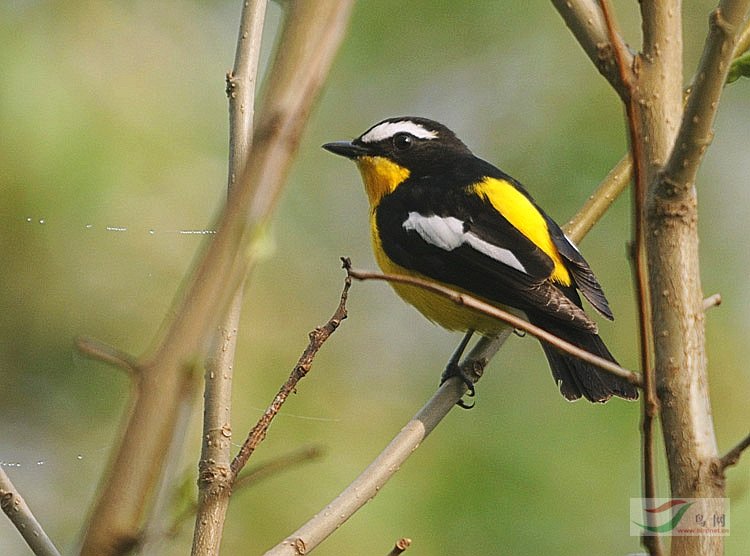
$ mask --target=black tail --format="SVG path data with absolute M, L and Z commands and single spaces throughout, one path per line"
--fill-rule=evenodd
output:
M 549 363 L 554 379 L 559 385 L 561 394 L 569 400 L 576 400 L 583 396 L 591 402 L 607 402 L 613 395 L 629 400 L 638 399 L 638 391 L 636 387 L 625 380 L 605 372 L 590 364 L 558 350 L 542 340 L 541 343 Z M 582 330 L 562 327 L 557 323 L 551 324 L 546 320 L 531 319 L 532 323 L 575 345 L 603 358 L 616 363 L 615 359 L 599 336 Z

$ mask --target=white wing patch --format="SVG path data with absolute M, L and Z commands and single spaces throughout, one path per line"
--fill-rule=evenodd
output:
M 432 139 L 437 138 L 438 134 L 436 131 L 429 130 L 418 124 L 409 120 L 404 120 L 395 122 L 384 122 L 376 125 L 361 136 L 360 139 L 363 143 L 372 143 L 393 137 L 398 133 L 408 133 L 418 138 L 425 139 Z
M 574 250 L 580 254 L 582 254 L 581 253 L 578 247 L 574 241 L 566 234 L 564 234 L 564 236 L 567 241 Z
M 526 274 L 526 269 L 513 253 L 509 250 L 492 244 L 482 239 L 474 233 L 465 231 L 463 221 L 453 217 L 441 217 L 436 215 L 424 216 L 417 212 L 410 212 L 407 219 L 402 225 L 406 231 L 415 231 L 423 240 L 432 245 L 447 251 L 451 251 L 465 244 L 487 256 L 499 262 Z

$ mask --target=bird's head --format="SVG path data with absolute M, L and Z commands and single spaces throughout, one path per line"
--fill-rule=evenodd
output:
M 376 124 L 352 141 L 341 141 L 324 144 L 322 148 L 355 161 L 359 167 L 371 205 L 375 207 L 383 196 L 393 191 L 409 177 L 418 178 L 443 173 L 455 165 L 462 157 L 473 156 L 469 150 L 450 129 L 439 123 L 425 118 L 415 117 L 397 117 L 384 120 Z

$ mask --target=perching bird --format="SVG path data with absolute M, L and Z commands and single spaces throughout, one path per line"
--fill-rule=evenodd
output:
M 558 225 L 540 208 L 519 182 L 474 154 L 446 126 L 422 117 L 401 117 L 382 120 L 353 141 L 326 143 L 323 148 L 353 160 L 360 170 L 370 205 L 371 240 L 377 261 L 384 272 L 426 278 L 487 301 L 500 308 L 521 312 L 530 322 L 579 347 L 614 362 L 614 358 L 597 333 L 597 324 L 584 312 L 578 290 L 604 317 L 614 318 L 598 280 L 576 246 L 564 234 Z M 635 386 L 542 342 L 552 373 L 565 399 L 573 400 L 583 397 L 593 402 L 605 402 L 613 395 L 632 400 L 639 396 Z M 450 330 L 475 331 L 489 337 L 505 326 L 501 322 L 413 285 L 392 284 L 397 293 L 432 321 Z

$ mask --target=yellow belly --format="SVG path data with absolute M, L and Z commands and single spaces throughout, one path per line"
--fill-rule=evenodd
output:
M 470 329 L 487 336 L 493 336 L 507 326 L 503 322 L 463 306 L 457 304 L 448 299 L 437 294 L 415 286 L 397 283 L 389 283 L 402 299 L 413 306 L 429 320 L 449 330 L 466 331 Z M 371 237 L 373 248 L 377 262 L 384 273 L 411 276 L 434 282 L 469 295 L 475 295 L 470 292 L 454 286 L 433 280 L 419 273 L 410 270 L 395 263 L 388 258 L 381 247 L 381 243 L 374 226 L 371 226 L 372 233 Z M 518 314 L 517 310 L 477 297 L 481 300 L 496 306 L 501 309 Z

